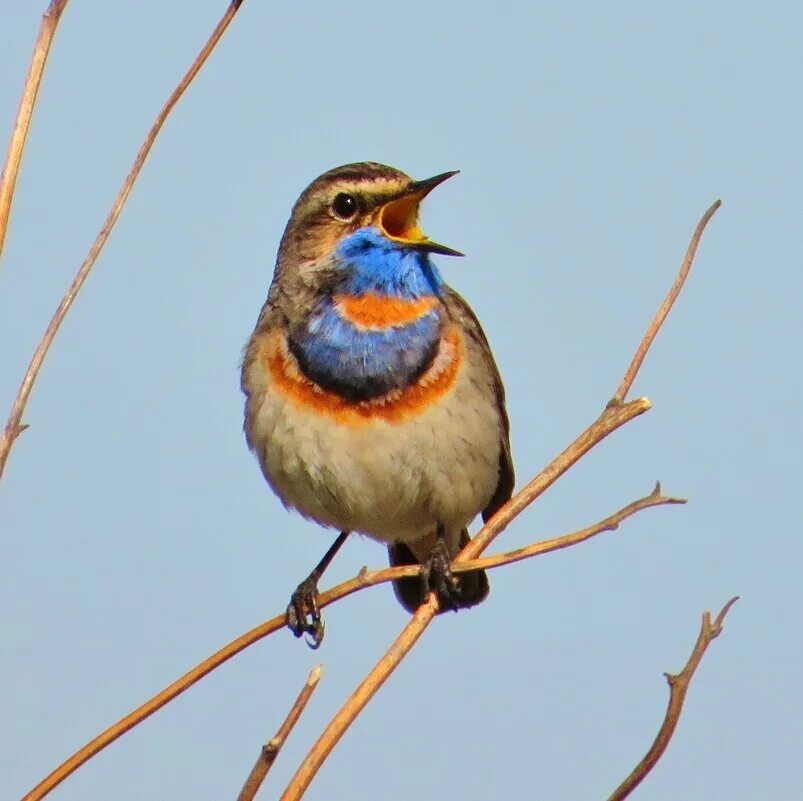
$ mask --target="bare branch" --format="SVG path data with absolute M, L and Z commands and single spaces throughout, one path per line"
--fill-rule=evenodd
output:
M 689 273 L 701 238 L 707 224 L 721 205 L 721 200 L 717 199 L 703 215 L 692 237 L 675 281 L 661 306 L 656 313 L 645 334 L 636 352 L 628 369 L 610 403 L 615 404 L 623 402 L 632 385 L 645 357 L 664 321 L 668 315 L 681 291 Z
M 586 429 L 579 437 L 551 462 L 520 491 L 509 500 L 462 550 L 455 559 L 456 565 L 475 558 L 506 528 L 508 524 L 550 487 L 559 478 L 596 445 L 614 431 L 651 408 L 651 402 L 646 398 L 641 398 L 622 405 L 607 407 L 599 418 Z
M 660 482 L 656 482 L 655 488 L 651 494 L 633 502 L 600 522 L 571 534 L 540 542 L 502 554 L 475 559 L 455 566 L 454 572 L 461 572 L 478 569 L 490 569 L 572 546 L 578 544 L 603 532 L 616 530 L 621 522 L 640 511 L 655 506 L 685 504 L 685 499 L 661 496 Z
M 682 711 L 687 691 L 693 676 L 710 644 L 722 631 L 724 620 L 730 609 L 738 599 L 737 595 L 728 601 L 712 624 L 710 611 L 703 612 L 701 628 L 696 642 L 687 663 L 679 674 L 664 674 L 670 687 L 670 695 L 667 710 L 661 727 L 649 751 L 624 781 L 609 798 L 609 801 L 624 801 L 651 771 L 663 755 L 674 733 Z
M 312 670 L 304 686 L 276 734 L 262 749 L 236 801 L 252 801 L 277 757 L 282 747 L 304 710 L 319 682 L 323 667 L 320 665 Z
M 8 227 L 13 197 L 22 157 L 39 89 L 52 42 L 59 22 L 68 0 L 52 0 L 42 18 L 30 65 L 21 97 L 17 115 L 10 139 L 3 171 L 0 177 L 0 256 L 1 256 Z
M 322 764 L 351 724 L 418 640 L 432 620 L 438 610 L 438 602 L 435 595 L 431 594 L 427 602 L 418 608 L 408 623 L 388 650 L 332 719 L 305 758 L 282 795 L 279 801 L 292 801 L 301 798 Z
M 0 440 L 0 475 L 1 479 L 12 446 L 16 438 L 27 401 L 45 358 L 58 330 L 112 231 L 145 161 L 167 117 L 197 74 L 220 39 L 244 0 L 231 0 L 227 10 L 192 64 L 157 116 L 141 147 L 112 207 L 99 233 L 74 279 L 58 306 L 32 358 L 13 405 L 4 431 Z
M 282 613 L 247 632 L 212 655 L 163 690 L 90 741 L 55 770 L 25 797 L 22 801 L 38 801 L 92 757 L 237 654 L 287 625 L 286 613 Z M 594 526 L 502 555 L 455 565 L 455 572 L 472 569 L 481 566 L 497 567 L 523 559 L 520 551 L 527 551 L 529 556 L 536 556 L 565 548 L 615 527 L 620 522 L 640 510 L 659 505 L 681 503 L 681 499 L 667 498 L 660 495 L 660 488 L 658 484 L 652 494 L 627 506 Z M 421 566 L 404 566 L 368 572 L 365 568 L 355 577 L 322 593 L 319 598 L 319 607 L 324 608 L 347 596 L 364 589 L 401 578 L 420 575 Z

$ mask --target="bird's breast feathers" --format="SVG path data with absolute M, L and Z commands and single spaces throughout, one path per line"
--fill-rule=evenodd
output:
M 362 312 L 362 321 L 373 320 L 368 331 L 353 329 L 348 337 L 326 310 L 328 343 L 344 357 L 340 373 L 362 382 L 379 365 L 369 352 L 394 353 L 389 343 L 406 343 L 407 350 L 426 363 L 406 384 L 356 401 L 343 391 L 314 380 L 295 353 L 301 350 L 288 331 L 278 326 L 255 333 L 244 361 L 244 387 L 248 396 L 246 433 L 268 480 L 283 502 L 325 525 L 362 532 L 386 541 L 415 541 L 438 520 L 457 533 L 486 505 L 498 481 L 501 425 L 486 364 L 475 344 L 455 321 L 437 316 L 433 349 L 424 346 L 432 332 L 426 320 L 436 307 L 420 303 L 415 320 L 375 331 L 374 300 L 341 302 L 338 315 L 345 326 Z M 387 308 L 393 310 L 395 322 L 408 319 L 413 312 L 394 299 Z M 307 358 L 320 356 L 316 348 L 308 343 Z M 332 378 L 318 365 L 319 371 L 331 384 Z M 382 382 L 374 375 L 374 386 Z
M 359 422 L 377 415 L 389 421 L 422 408 L 449 388 L 460 363 L 459 335 L 445 330 L 437 309 L 437 299 L 429 297 L 410 299 L 366 293 L 358 296 L 342 295 L 323 299 L 304 321 L 286 332 L 277 330 L 267 335 L 268 341 L 262 351 L 262 365 L 271 383 L 293 403 L 343 422 Z
M 395 386 L 387 391 L 372 397 L 354 399 L 332 387 L 323 386 L 312 379 L 293 354 L 286 334 L 280 330 L 271 331 L 263 340 L 259 352 L 257 369 L 264 373 L 268 391 L 279 394 L 290 407 L 324 416 L 334 423 L 352 426 L 361 426 L 376 421 L 398 423 L 423 412 L 451 391 L 460 372 L 464 349 L 461 335 L 457 327 L 449 327 L 438 340 L 433 356 L 424 370 L 405 386 Z M 343 364 L 341 380 L 347 378 L 351 371 Z M 357 368 L 354 378 L 362 384 L 365 378 Z M 360 367 L 371 361 L 367 356 Z
M 371 292 L 360 295 L 341 294 L 335 296 L 333 300 L 334 306 L 342 319 L 361 331 L 384 331 L 415 322 L 436 309 L 438 301 L 436 297 L 430 295 L 419 298 L 404 298 Z

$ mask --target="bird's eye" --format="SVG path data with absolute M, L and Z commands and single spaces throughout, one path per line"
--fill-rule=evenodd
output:
M 345 193 L 340 193 L 335 196 L 332 205 L 332 209 L 337 217 L 343 220 L 348 220 L 353 218 L 356 214 L 359 207 L 357 199 L 353 195 Z

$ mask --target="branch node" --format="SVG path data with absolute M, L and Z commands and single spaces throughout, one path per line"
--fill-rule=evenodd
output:
M 710 611 L 705 610 L 702 615 L 702 620 L 701 629 L 704 635 L 708 637 L 712 636 L 713 627 L 711 621 L 711 615 Z
M 311 671 L 304 686 L 277 732 L 269 741 L 262 746 L 260 753 L 239 794 L 237 801 L 252 801 L 277 758 L 283 746 L 310 699 L 320 679 L 323 667 L 319 665 Z
M 262 747 L 261 755 L 264 761 L 271 764 L 279 750 L 281 743 L 275 738 L 273 738 Z

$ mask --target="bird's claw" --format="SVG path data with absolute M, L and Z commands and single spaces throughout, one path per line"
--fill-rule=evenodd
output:
M 458 578 L 452 571 L 448 550 L 445 541 L 439 538 L 422 569 L 422 579 L 429 590 L 435 593 L 438 598 L 441 609 L 449 609 L 456 611 L 461 605 L 462 594 Z
M 291 597 L 287 610 L 287 625 L 297 638 L 305 634 L 309 635 L 305 640 L 310 648 L 315 649 L 320 648 L 324 635 L 324 625 L 318 605 L 318 595 L 317 580 L 314 576 L 310 576 L 298 585 Z

